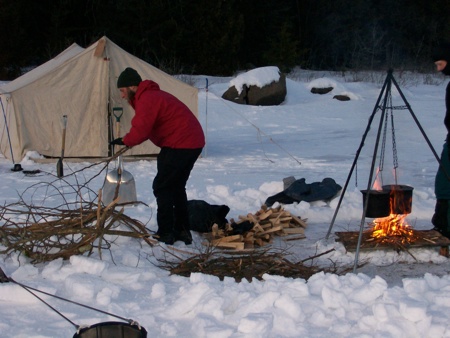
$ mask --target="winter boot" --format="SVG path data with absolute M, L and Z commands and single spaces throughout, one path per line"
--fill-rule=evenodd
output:
M 185 229 L 179 231 L 175 231 L 174 237 L 175 241 L 181 241 L 185 243 L 186 245 L 190 245 L 192 242 L 193 241 L 192 236 L 189 230 L 183 230 Z
M 173 245 L 175 241 L 174 235 L 171 233 L 159 233 L 157 232 L 154 236 L 154 238 L 161 242 L 163 242 L 168 245 Z
M 439 199 L 436 201 L 435 212 L 432 218 L 432 223 L 435 227 L 434 229 L 439 232 L 444 236 L 450 238 L 450 227 L 449 229 L 450 221 L 449 223 L 450 217 L 450 208 L 449 200 L 443 199 Z

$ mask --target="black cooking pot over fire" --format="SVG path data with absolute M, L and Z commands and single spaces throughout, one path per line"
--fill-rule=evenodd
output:
M 373 218 L 387 217 L 391 214 L 407 214 L 411 213 L 412 205 L 412 194 L 413 188 L 405 185 L 383 185 L 382 190 L 361 190 L 363 197 L 363 207 L 365 207 L 366 199 L 368 194 L 368 200 L 367 204 L 366 217 Z

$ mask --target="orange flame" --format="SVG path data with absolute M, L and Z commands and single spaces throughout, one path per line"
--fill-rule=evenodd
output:
M 407 224 L 406 219 L 407 214 L 397 214 L 396 210 L 408 210 L 408 203 L 411 204 L 411 199 L 405 199 L 401 191 L 394 189 L 391 190 L 390 201 L 390 215 L 382 218 L 378 218 L 373 221 L 372 237 L 378 239 L 382 239 L 390 237 L 397 237 L 402 238 L 401 243 L 412 242 L 414 233 L 412 228 Z
M 375 177 L 375 180 L 373 184 L 372 189 L 377 190 L 382 190 L 382 185 L 380 175 L 379 177 L 380 170 L 378 167 L 377 170 Z

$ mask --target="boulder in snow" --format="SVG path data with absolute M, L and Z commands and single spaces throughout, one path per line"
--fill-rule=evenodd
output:
M 320 88 L 315 87 L 311 88 L 311 93 L 316 94 L 322 94 L 320 95 L 326 94 L 330 92 L 335 88 L 331 87 L 328 87 Z
M 335 99 L 336 99 L 340 101 L 349 101 L 350 99 L 351 98 L 347 95 L 336 95 L 332 98 Z
M 239 104 L 257 105 L 268 106 L 281 104 L 285 99 L 287 92 L 285 74 L 282 74 L 277 67 L 261 67 L 247 72 L 238 76 L 230 82 L 230 86 L 226 92 L 222 95 L 222 98 Z

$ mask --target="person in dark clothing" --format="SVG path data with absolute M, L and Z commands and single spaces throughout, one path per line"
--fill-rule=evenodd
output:
M 446 89 L 445 101 L 446 107 L 446 112 L 444 120 L 444 124 L 447 130 L 447 134 L 440 160 L 441 162 L 435 180 L 435 191 L 436 201 L 435 212 L 432 218 L 432 223 L 435 227 L 435 229 L 445 236 L 450 238 L 450 149 L 449 145 L 450 141 L 450 83 L 448 83 Z M 450 75 L 450 43 L 444 43 L 437 47 L 433 55 L 433 60 L 436 66 L 437 71 L 441 71 L 444 75 Z
M 190 231 L 186 188 L 186 184 L 192 169 L 205 144 L 205 137 L 201 126 L 198 120 L 191 110 L 182 102 L 171 94 L 161 90 L 156 82 L 149 80 L 143 80 L 136 70 L 128 67 L 120 74 L 117 83 L 122 98 L 126 99 L 135 110 L 135 114 L 131 122 L 131 130 L 121 138 L 114 139 L 111 144 L 125 145 L 131 147 L 138 145 L 148 139 L 161 149 L 157 157 L 157 174 L 153 182 L 153 190 L 157 203 L 157 217 L 158 229 L 155 237 L 160 241 L 170 245 L 179 240 L 187 244 L 192 244 L 192 237 Z

